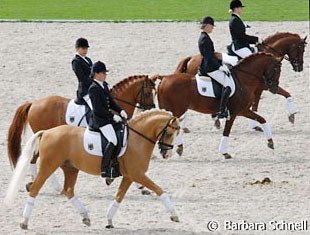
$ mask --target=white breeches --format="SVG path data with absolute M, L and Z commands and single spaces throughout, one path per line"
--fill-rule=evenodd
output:
M 253 54 L 253 53 L 250 49 L 246 47 L 236 50 L 235 49 L 234 45 L 232 43 L 232 51 L 239 56 L 239 57 L 244 58 L 252 54 Z M 257 52 L 257 48 L 256 47 L 252 47 L 254 48 L 254 53 L 256 53 Z
M 117 139 L 115 131 L 112 125 L 110 124 L 108 124 L 104 126 L 99 128 L 101 132 L 108 141 L 112 143 L 116 146 L 117 144 Z
M 215 71 L 207 73 L 208 75 L 225 87 L 229 86 L 233 92 L 234 89 L 235 91 L 235 85 L 232 77 L 227 75 L 222 71 L 218 70 Z
M 91 101 L 89 95 L 85 95 L 83 98 L 86 103 L 87 103 L 91 110 L 93 109 Z

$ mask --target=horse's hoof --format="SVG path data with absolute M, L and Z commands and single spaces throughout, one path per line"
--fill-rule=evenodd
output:
M 190 133 L 191 131 L 190 132 L 189 128 L 185 127 L 184 129 L 183 127 L 183 132 L 186 133 Z
M 180 222 L 178 216 L 173 215 L 175 216 L 170 216 L 171 221 L 176 222 Z
M 219 119 L 216 119 L 214 123 L 214 126 L 217 127 L 215 128 L 219 130 L 221 126 L 221 123 Z
M 83 218 L 82 221 L 86 226 L 91 226 L 91 222 L 89 218 Z
M 261 127 L 257 126 L 253 128 L 254 130 L 259 132 L 263 132 L 263 129 Z
M 183 153 L 183 144 L 179 145 L 178 146 L 178 147 L 176 151 L 179 156 L 181 156 Z
M 222 155 L 225 157 L 223 158 L 227 159 L 231 159 L 232 157 L 230 154 L 226 153 Z
M 30 188 L 33 183 L 34 182 L 30 182 L 26 184 L 25 187 L 27 192 L 31 191 L 30 190 Z
M 294 124 L 295 118 L 295 114 L 292 114 L 288 116 L 289 122 L 293 124 Z
M 151 193 L 149 190 L 143 189 L 141 191 L 142 196 L 143 195 L 150 195 Z
M 20 228 L 24 230 L 27 230 L 28 229 L 28 225 L 24 223 L 20 223 Z
M 267 146 L 272 149 L 274 149 L 274 145 L 273 140 L 268 140 L 268 142 Z
M 113 178 L 106 178 L 105 181 L 107 186 L 111 185 L 114 180 Z
M 110 229 L 114 228 L 115 227 L 111 224 L 108 225 L 107 224 L 105 228 Z

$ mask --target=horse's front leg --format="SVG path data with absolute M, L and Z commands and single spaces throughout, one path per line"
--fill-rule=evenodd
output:
M 246 111 L 241 113 L 240 115 L 257 121 L 261 124 L 262 124 L 263 131 L 266 138 L 268 142 L 267 145 L 269 148 L 274 149 L 274 145 L 272 137 L 271 127 L 270 127 L 269 123 L 267 123 L 265 119 L 256 113 L 250 110 L 248 110 Z
M 278 93 L 280 95 L 284 96 L 286 99 L 286 109 L 288 113 L 288 118 L 291 123 L 294 124 L 295 118 L 295 114 L 297 113 L 297 109 L 294 103 L 293 97 L 291 97 L 290 93 L 285 90 L 279 86 Z
M 231 129 L 234 121 L 236 117 L 237 116 L 231 116 L 229 120 L 226 119 L 225 125 L 223 133 L 223 135 L 220 142 L 219 151 L 225 158 L 225 159 L 229 159 L 232 158 L 230 154 L 229 155 L 227 148 L 228 150 L 228 140 Z
M 129 178 L 124 176 L 119 187 L 116 195 L 115 198 L 110 204 L 107 211 L 107 215 L 108 225 L 107 224 L 106 228 L 114 228 L 112 220 L 118 209 L 120 204 L 124 197 L 126 193 L 133 181 Z
M 256 90 L 255 93 L 254 100 L 252 104 L 251 109 L 252 111 L 257 112 L 258 108 L 258 106 L 263 90 Z M 247 119 L 249 127 L 254 130 L 257 131 L 263 132 L 262 128 L 260 127 L 258 122 L 254 120 L 250 119 Z
M 149 189 L 153 191 L 159 196 L 167 210 L 170 214 L 170 219 L 175 222 L 179 222 L 179 219 L 175 209 L 174 205 L 170 199 L 169 195 L 163 191 L 161 187 L 160 187 L 144 174 L 140 174 L 132 177 L 134 181 L 143 185 Z

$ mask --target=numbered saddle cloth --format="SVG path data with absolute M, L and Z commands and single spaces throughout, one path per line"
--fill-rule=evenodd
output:
M 70 125 L 75 126 L 87 127 L 87 123 L 86 116 L 85 114 L 87 110 L 85 105 L 79 105 L 75 103 L 73 99 L 71 99 L 67 107 L 65 118 L 66 118 L 66 124 Z
M 89 153 L 90 154 L 102 157 L 103 151 L 108 143 L 107 139 L 102 135 L 100 131 L 90 130 L 88 126 L 84 133 L 83 143 L 85 151 Z M 115 156 L 120 157 L 125 153 L 127 146 L 128 133 L 127 126 L 123 123 L 122 122 L 118 123 L 112 124 L 115 131 L 118 143 L 116 147 L 115 154 Z

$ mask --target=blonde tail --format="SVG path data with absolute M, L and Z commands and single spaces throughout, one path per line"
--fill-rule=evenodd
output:
M 28 140 L 28 141 L 25 146 L 19 159 L 18 160 L 17 165 L 13 173 L 13 175 L 6 194 L 4 201 L 5 204 L 10 205 L 12 204 L 23 181 L 25 177 L 30 164 L 31 158 L 32 160 L 33 155 L 38 153 L 40 140 L 42 135 L 44 131 L 40 131 L 36 133 Z

